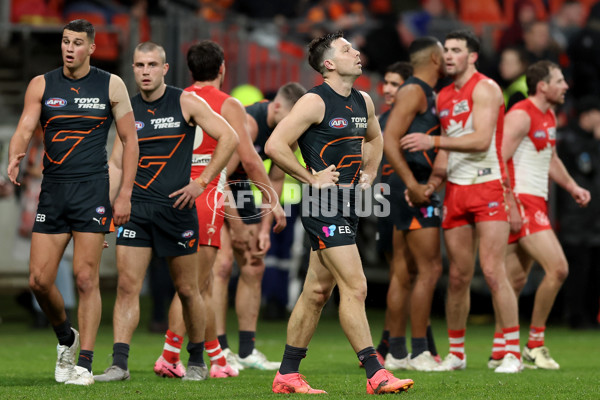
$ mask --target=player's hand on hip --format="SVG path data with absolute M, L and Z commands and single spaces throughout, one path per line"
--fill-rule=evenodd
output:
M 179 196 L 172 207 L 180 209 L 189 208 L 193 208 L 196 198 L 202 194 L 205 188 L 204 186 L 194 180 L 192 180 L 189 184 L 182 188 L 170 194 L 168 198 L 173 198 Z
M 331 164 L 326 168 L 318 172 L 311 168 L 312 173 L 315 178 L 315 182 L 311 185 L 319 189 L 324 188 L 335 185 L 338 182 L 340 173 L 336 169 L 335 165 Z
M 580 207 L 586 207 L 590 201 L 591 199 L 591 195 L 589 191 L 579 186 L 577 186 L 573 191 L 572 196 L 576 202 Z
M 7 167 L 7 173 L 9 178 L 12 183 L 20 187 L 20 183 L 17 181 L 17 177 L 19 173 L 19 168 L 21 160 L 25 157 L 26 153 L 19 153 L 12 159 L 10 161 Z
M 131 207 L 131 202 L 129 196 L 123 196 L 119 195 L 115 200 L 113 207 L 113 215 L 114 225 L 118 226 L 122 225 L 129 221 L 130 217 Z
M 400 141 L 401 149 L 412 152 L 425 151 L 430 149 L 434 147 L 433 137 L 422 133 L 412 133 L 404 136 Z

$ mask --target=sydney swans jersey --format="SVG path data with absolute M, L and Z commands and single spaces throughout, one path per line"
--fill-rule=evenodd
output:
M 217 145 L 217 140 L 208 135 L 198 126 L 195 129 L 195 135 L 193 148 L 192 165 L 192 172 L 193 176 L 199 176 L 210 161 L 215 149 Z M 215 113 L 221 115 L 221 109 L 225 100 L 231 96 L 210 85 L 199 87 L 193 85 L 186 88 L 185 91 L 194 93 L 206 101 Z
M 448 181 L 461 185 L 468 185 L 482 183 L 503 178 L 503 169 L 501 163 L 501 149 L 504 113 L 504 103 L 499 108 L 498 117 L 489 148 L 483 152 L 465 152 L 449 151 L 447 171 Z M 457 90 L 454 83 L 450 84 L 440 91 L 437 101 L 437 108 L 441 125 L 448 137 L 459 137 L 474 132 L 472 111 L 473 107 L 472 92 L 479 81 L 490 78 L 476 71 L 460 90 Z
M 433 136 L 440 136 L 440 126 L 435 107 L 435 94 L 432 88 L 425 82 L 415 77 L 411 76 L 406 81 L 403 86 L 409 84 L 415 84 L 421 87 L 426 97 L 427 103 L 427 108 L 425 112 L 416 115 L 406 133 L 407 134 L 418 132 L 427 134 Z M 431 173 L 436 154 L 435 148 L 430 150 L 421 152 L 414 152 L 404 151 L 404 156 L 408 165 L 413 173 L 416 180 L 422 183 L 427 181 Z M 402 107 L 401 100 L 397 105 Z
M 43 131 L 45 152 L 44 157 L 44 179 L 51 181 L 81 181 L 100 176 L 106 176 L 108 168 L 106 146 L 109 129 L 113 120 L 109 93 L 110 73 L 91 66 L 87 75 L 75 81 L 64 76 L 62 67 L 44 74 L 45 88 L 42 99 L 40 120 Z
M 184 187 L 190 182 L 192 148 L 194 139 L 195 127 L 188 125 L 182 113 L 180 100 L 183 90 L 167 86 L 164 94 L 158 99 L 149 103 L 144 101 L 139 93 L 131 99 L 138 137 L 139 149 L 139 161 L 132 196 L 133 200 L 157 203 L 171 206 L 177 199 L 168 197 L 171 193 Z
M 526 111 L 530 118 L 530 129 L 517 148 L 512 158 L 508 164 L 512 182 L 515 193 L 525 193 L 548 199 L 548 185 L 549 171 L 551 158 L 556 141 L 556 118 L 554 112 L 549 108 L 544 114 L 531 100 L 527 99 L 514 105 L 510 111 L 521 110 Z
M 324 83 L 311 89 L 308 93 L 315 93 L 323 99 L 326 106 L 323 120 L 319 123 L 311 126 L 298 140 L 299 146 L 307 168 L 311 168 L 318 172 L 326 168 L 330 165 L 335 165 L 336 169 L 340 174 L 338 183 L 338 187 L 352 187 L 358 183 L 362 158 L 362 145 L 366 133 L 368 116 L 366 103 L 361 93 L 355 89 L 351 89 L 351 93 L 347 98 L 336 93 L 328 84 Z
M 269 101 L 262 101 L 246 107 L 246 112 L 254 118 L 258 127 L 258 131 L 257 136 L 254 140 L 254 145 L 256 150 L 263 160 L 267 159 L 268 157 L 264 151 L 265 144 L 273 131 L 273 129 L 268 126 L 267 119 Z

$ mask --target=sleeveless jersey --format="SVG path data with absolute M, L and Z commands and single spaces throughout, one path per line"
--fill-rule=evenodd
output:
M 108 134 L 113 119 L 109 93 L 110 73 L 91 66 L 87 76 L 74 80 L 65 77 L 62 67 L 44 74 L 45 88 L 42 99 L 40 120 L 43 131 L 45 152 L 44 157 L 44 179 L 51 181 L 81 181 L 100 176 L 106 176 L 108 171 L 106 147 Z
M 427 103 L 427 108 L 425 112 L 416 115 L 407 130 L 407 134 L 418 132 L 425 133 L 432 136 L 440 136 L 440 124 L 436 114 L 435 103 L 435 94 L 432 88 L 425 82 L 413 76 L 407 79 L 403 85 L 414 84 L 419 85 L 425 94 Z M 404 151 L 404 156 L 409 167 L 413 173 L 416 180 L 422 183 L 427 181 L 431 173 L 436 154 L 435 148 L 430 150 L 421 152 L 414 152 Z M 399 106 L 403 106 L 400 102 Z
M 269 101 L 262 101 L 246 107 L 246 112 L 254 118 L 258 126 L 258 131 L 257 136 L 254 140 L 254 145 L 256 150 L 263 160 L 270 158 L 265 154 L 264 149 L 266 142 L 273 131 L 267 124 L 267 117 Z
M 158 99 L 149 103 L 143 100 L 140 93 L 131 99 L 136 124 L 139 147 L 139 161 L 132 196 L 132 200 L 157 203 L 171 206 L 177 198 L 168 198 L 169 194 L 186 186 L 190 181 L 192 151 L 194 139 L 195 127 L 188 124 L 182 113 L 180 100 L 183 90 L 171 86 L 167 86 L 164 94 Z
M 503 166 L 501 162 L 501 149 L 504 113 L 504 103 L 499 108 L 498 117 L 489 148 L 483 152 L 465 152 L 449 151 L 447 171 L 448 181 L 460 185 L 468 185 L 482 183 L 503 178 Z M 472 115 L 473 103 L 472 94 L 477 83 L 488 77 L 476 71 L 461 89 L 457 90 L 454 83 L 447 86 L 440 91 L 437 101 L 437 108 L 441 125 L 448 137 L 459 137 L 474 132 Z
M 215 149 L 218 141 L 207 134 L 198 126 L 195 127 L 195 135 L 193 148 L 192 165 L 192 176 L 199 176 L 210 161 Z M 214 112 L 220 115 L 222 106 L 225 100 L 231 96 L 212 86 L 208 85 L 203 87 L 198 87 L 193 85 L 186 88 L 185 91 L 193 92 L 207 102 Z
M 556 118 L 554 112 L 549 108 L 544 114 L 531 100 L 527 99 L 517 103 L 512 107 L 510 113 L 514 110 L 523 110 L 530 116 L 530 130 L 518 146 L 512 158 L 509 162 L 509 171 L 511 175 L 511 179 L 515 193 L 526 193 L 548 199 L 548 184 L 550 163 L 552 154 L 556 141 Z
M 320 123 L 312 125 L 298 140 L 299 146 L 307 168 L 311 168 L 318 172 L 333 164 L 339 173 L 338 187 L 352 187 L 358 183 L 360 169 L 362 161 L 362 145 L 366 133 L 368 116 L 366 103 L 361 93 L 355 89 L 351 89 L 351 94 L 346 97 L 339 95 L 328 84 L 324 83 L 311 89 L 307 93 L 315 93 L 323 99 L 326 108 L 323 119 Z

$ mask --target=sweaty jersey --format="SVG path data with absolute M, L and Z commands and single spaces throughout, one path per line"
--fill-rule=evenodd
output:
M 195 127 L 188 124 L 182 113 L 180 100 L 183 90 L 168 85 L 163 96 L 152 102 L 147 102 L 142 99 L 141 94 L 134 96 L 131 100 L 136 123 L 139 147 L 139 161 L 132 196 L 132 200 L 157 203 L 171 206 L 178 199 L 167 197 L 173 192 L 180 189 L 189 184 L 190 180 L 192 150 L 194 139 Z
M 360 169 L 362 161 L 362 144 L 366 134 L 368 115 L 365 99 L 359 91 L 352 89 L 350 95 L 346 97 L 336 93 L 328 84 L 324 83 L 311 89 L 307 93 L 315 93 L 323 99 L 325 106 L 325 113 L 322 121 L 309 127 L 298 140 L 299 146 L 307 168 L 311 168 L 318 172 L 333 164 L 340 174 L 338 183 L 338 187 L 351 187 L 358 183 Z
M 273 129 L 268 126 L 267 119 L 269 101 L 261 101 L 246 107 L 246 112 L 254 118 L 257 124 L 258 128 L 257 136 L 254 140 L 254 145 L 256 150 L 263 160 L 264 160 L 269 158 L 264 151 L 265 144 L 273 131 Z
M 468 185 L 482 183 L 502 178 L 503 172 L 501 160 L 501 149 L 504 113 L 504 103 L 499 108 L 498 118 L 492 136 L 491 144 L 485 152 L 466 152 L 450 151 L 448 158 L 447 175 L 450 182 L 461 185 Z M 476 71 L 461 89 L 456 89 L 454 82 L 440 91 L 437 101 L 437 109 L 441 125 L 448 137 L 458 137 L 473 133 L 473 100 L 472 96 L 474 88 L 480 81 L 489 78 Z
M 514 191 L 516 193 L 522 193 L 534 195 L 547 199 L 548 193 L 548 187 L 549 171 L 551 158 L 556 141 L 556 118 L 554 112 L 549 108 L 544 114 L 529 98 L 519 102 L 512 107 L 510 113 L 514 110 L 523 110 L 530 116 L 530 129 L 517 148 L 512 158 L 508 164 Z
M 414 84 L 420 86 L 426 96 L 427 106 L 426 111 L 415 116 L 406 133 L 407 134 L 418 132 L 425 133 L 432 136 L 440 136 L 440 124 L 436 114 L 435 103 L 435 94 L 432 88 L 426 83 L 418 78 L 412 76 L 407 79 L 403 85 Z M 435 148 L 430 150 L 421 152 L 414 152 L 404 151 L 404 157 L 416 180 L 420 182 L 427 181 L 431 172 L 436 153 Z M 398 106 L 402 106 L 401 101 Z
M 87 76 L 74 80 L 65 77 L 62 67 L 44 74 L 45 88 L 42 99 L 40 120 L 43 131 L 45 152 L 44 157 L 44 179 L 51 181 L 81 181 L 100 176 L 106 176 L 108 169 L 106 147 L 108 133 L 113 119 L 109 93 L 110 73 L 91 66 Z

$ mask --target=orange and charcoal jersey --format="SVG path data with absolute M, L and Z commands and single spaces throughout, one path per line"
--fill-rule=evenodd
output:
M 195 131 L 195 126 L 189 126 L 182 113 L 180 101 L 183 90 L 167 85 L 164 95 L 152 102 L 145 102 L 139 94 L 131 98 L 131 102 L 136 121 L 139 149 L 139 161 L 131 200 L 154 203 L 172 206 L 176 199 L 168 197 L 171 193 L 186 186 L 190 181 L 192 151 Z
M 45 181 L 62 182 L 84 181 L 106 176 L 108 171 L 106 146 L 109 130 L 113 120 L 109 94 L 110 73 L 94 67 L 90 67 L 90 72 L 82 78 L 74 80 L 65 77 L 62 67 L 44 74 L 45 83 L 40 120 L 43 131 L 44 149 L 44 177 Z

